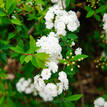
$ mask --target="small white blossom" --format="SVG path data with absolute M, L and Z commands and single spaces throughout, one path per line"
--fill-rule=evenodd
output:
M 22 92 L 26 92 L 24 93 L 29 94 L 33 93 L 34 89 L 34 85 L 32 84 L 31 83 L 31 79 L 26 80 L 23 78 L 21 78 L 16 85 L 17 90 L 21 93 Z
M 50 69 L 43 69 L 41 73 L 42 79 L 44 80 L 48 80 L 51 76 L 51 74 Z
M 81 55 L 82 53 L 82 49 L 81 48 L 77 48 L 75 51 L 76 56 L 77 55 Z
M 45 23 L 46 25 L 47 30 L 48 29 L 52 29 L 54 25 L 51 21 L 46 21 Z
M 40 75 L 36 75 L 34 78 L 34 86 L 36 90 L 40 92 L 43 91 L 44 87 L 45 87 L 45 83 L 43 79 L 39 77 L 41 76 Z
M 75 46 L 75 42 L 71 42 L 73 43 L 70 45 Z
M 107 13 L 105 13 L 103 17 L 103 23 L 104 21 L 103 28 L 106 34 L 107 32 Z
M 56 73 L 58 70 L 58 66 L 55 62 L 51 61 L 52 62 L 48 62 L 46 66 L 48 67 L 48 69 L 54 73 Z
M 60 80 L 63 85 L 63 89 L 66 90 L 68 89 L 68 85 L 69 85 L 66 73 L 62 71 L 58 73 L 60 74 L 59 75 L 58 79 Z
M 61 83 L 57 83 L 57 92 L 59 96 L 63 91 L 63 84 Z
M 95 107 L 103 107 L 104 103 L 104 99 L 101 97 L 97 99 L 94 101 L 94 103 Z

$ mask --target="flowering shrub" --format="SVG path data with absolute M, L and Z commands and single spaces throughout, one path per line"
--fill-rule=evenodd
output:
M 100 65 L 102 69 L 105 72 L 107 68 L 106 60 L 107 24 L 107 16 L 106 12 L 107 7 L 107 3 L 105 0 L 101 1 L 91 0 L 86 1 L 84 0 L 81 2 L 77 0 L 0 0 L 0 62 L 0 107 L 14 107 L 21 106 L 25 107 L 38 106 L 53 106 L 76 107 L 74 106 L 83 107 L 88 107 L 86 103 L 84 105 L 84 97 L 85 95 L 83 91 L 82 81 L 80 75 L 78 76 L 79 71 L 86 71 L 79 69 L 82 64 L 88 66 L 87 61 L 91 62 L 91 61 L 95 62 L 97 69 Z M 85 43 L 85 32 L 81 37 L 81 30 L 88 27 L 83 21 L 91 19 L 92 18 L 98 22 L 99 30 L 92 29 L 95 35 L 91 37 L 88 36 Z M 101 54 L 94 58 L 93 51 L 94 46 L 90 43 L 96 38 L 96 42 L 102 50 L 101 51 L 103 57 L 101 57 Z M 94 102 L 95 107 L 99 107 L 104 105 L 106 107 L 106 102 L 101 98 Z M 76 84 L 81 86 L 78 92 L 76 88 Z M 81 105 L 77 102 L 82 97 Z M 86 16 L 84 16 L 82 12 L 84 9 Z M 99 58 L 102 63 L 101 65 L 99 62 Z M 104 16 L 102 21 L 101 16 Z M 82 22 L 81 17 L 84 17 Z M 79 82 L 76 83 L 79 77 Z M 89 30 L 88 33 L 92 35 Z M 91 107 L 92 102 L 89 106 Z M 85 83 L 88 81 L 87 79 Z

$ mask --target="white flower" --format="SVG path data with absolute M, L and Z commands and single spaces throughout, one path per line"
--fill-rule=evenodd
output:
M 16 19 L 16 16 L 12 15 L 11 18 Z
M 48 83 L 44 88 L 44 90 L 39 93 L 40 95 L 44 100 L 45 101 L 52 101 L 55 96 L 56 98 L 57 94 L 57 86 L 56 85 L 52 83 Z
M 53 32 L 50 32 L 48 36 L 50 36 L 57 37 L 58 35 Z
M 51 21 L 47 21 L 45 22 L 46 26 L 47 29 L 52 29 L 54 25 L 53 24 Z
M 105 13 L 103 17 L 103 22 L 105 22 L 106 24 L 107 20 L 107 13 Z
M 76 56 L 77 55 L 81 55 L 82 53 L 82 49 L 81 48 L 77 48 L 75 51 Z
M 68 89 L 68 85 L 69 85 L 66 73 L 62 71 L 58 73 L 60 74 L 59 75 L 58 79 L 60 80 L 63 85 L 63 89 L 66 90 Z
M 65 30 L 65 24 L 62 22 L 56 22 L 54 26 L 56 27 L 54 28 L 58 31 L 61 31 Z
M 107 102 L 105 102 L 104 105 L 104 107 L 107 107 Z
M 44 89 L 45 92 L 48 96 L 55 97 L 57 96 L 57 86 L 56 85 L 52 83 L 48 83 Z
M 59 96 L 63 91 L 63 84 L 61 83 L 57 83 L 57 92 Z
M 48 69 L 54 73 L 56 73 L 58 69 L 58 66 L 55 62 L 51 61 L 52 62 L 48 62 L 47 65 Z
M 71 42 L 73 43 L 70 45 L 75 46 L 75 42 Z
M 57 3 L 59 1 L 57 0 L 51 0 L 52 3 Z
M 36 44 L 38 47 L 42 47 L 38 50 L 36 51 L 39 52 L 44 52 L 50 55 L 50 59 L 52 59 L 56 60 L 57 59 L 58 60 L 61 55 L 62 48 L 61 47 L 59 44 L 59 42 L 58 38 L 57 38 L 53 36 L 47 36 L 49 37 L 44 36 L 42 37 L 41 38 L 37 40 Z
M 63 82 L 62 80 L 63 88 L 64 90 L 68 90 L 69 86 L 69 85 L 67 77 Z
M 48 80 L 51 76 L 51 74 L 50 69 L 43 69 L 41 73 L 42 79 L 44 80 Z
M 40 92 L 41 90 L 42 92 L 45 86 L 44 80 L 41 78 L 40 79 L 40 75 L 36 75 L 34 78 L 34 86 L 36 90 Z
M 43 91 L 42 91 L 39 93 L 41 97 L 42 97 L 44 101 L 52 101 L 53 99 L 53 97 L 48 95 L 48 94 Z
M 66 30 L 60 30 L 56 32 L 58 33 L 56 34 L 66 36 Z
M 107 32 L 107 13 L 105 13 L 103 17 L 103 23 L 104 21 L 103 28 L 105 31 L 106 34 Z
M 26 87 L 25 93 L 27 94 L 31 94 L 34 90 L 34 84 L 31 84 L 27 89 Z
M 97 99 L 94 101 L 94 103 L 95 107 L 103 107 L 104 103 L 104 99 L 101 97 Z
M 54 19 L 54 13 L 52 11 L 48 11 L 45 16 L 44 18 L 46 19 L 44 20 L 51 21 Z
M 25 92 L 27 94 L 31 94 L 32 93 L 34 89 L 34 85 L 32 84 L 31 83 L 31 79 L 26 80 L 23 78 L 21 78 L 16 85 L 17 90 L 21 93 L 21 92 Z
M 65 80 L 67 77 L 66 73 L 62 71 L 60 72 L 59 73 L 59 77 L 58 78 L 61 82 Z

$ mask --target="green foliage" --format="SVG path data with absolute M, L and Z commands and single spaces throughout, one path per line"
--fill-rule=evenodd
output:
M 11 14 L 13 12 L 16 7 L 16 0 L 6 0 L 6 9 L 8 12 L 8 14 Z
M 53 4 L 48 0 L 0 0 L 0 107 L 16 107 L 21 106 L 25 107 L 42 106 L 46 107 L 50 106 L 55 107 L 53 106 L 70 107 L 76 107 L 77 102 L 82 96 L 81 94 L 73 95 L 72 96 L 71 91 L 75 93 L 78 92 L 70 85 L 68 92 L 62 93 L 60 96 L 56 97 L 54 101 L 50 103 L 43 103 L 39 97 L 38 99 L 34 96 L 22 94 L 17 92 L 15 87 L 17 82 L 22 76 L 26 78 L 33 77 L 37 74 L 41 72 L 41 69 L 46 68 L 45 64 L 49 61 L 50 56 L 44 52 L 40 53 L 36 52 L 41 48 L 36 46 L 36 41 L 44 35 L 48 35 L 50 31 L 54 31 L 54 29 L 50 30 L 46 29 L 44 17 L 49 7 Z M 100 58 L 99 63 L 97 59 L 97 64 L 101 66 L 100 73 L 101 71 L 101 76 L 106 75 L 107 66 L 106 64 L 107 62 L 106 57 L 100 57 L 102 50 L 104 51 L 107 56 L 107 52 L 106 35 L 102 33 L 103 24 L 102 19 L 103 15 L 107 12 L 107 0 L 102 0 L 96 5 L 96 3 L 92 4 L 92 2 L 97 0 L 88 0 L 91 4 L 89 6 L 86 0 L 82 1 L 72 0 L 66 0 L 66 9 L 67 11 L 71 10 L 80 11 L 81 14 L 79 18 L 81 26 L 76 32 L 69 32 L 68 30 L 66 36 L 62 37 L 59 39 L 62 50 L 62 54 L 63 58 L 59 62 L 59 68 L 58 72 L 53 75 L 51 80 L 45 82 L 54 82 L 59 81 L 56 79 L 59 71 L 63 71 L 67 73 L 70 83 L 77 81 L 74 76 L 79 70 L 80 65 L 83 65 L 79 62 L 84 59 L 88 58 L 89 64 L 92 64 L 94 59 L 97 57 Z M 12 69 L 14 71 L 10 71 L 13 64 L 10 64 L 11 66 L 7 71 L 3 70 L 9 65 L 8 59 L 14 59 L 17 67 Z M 74 51 L 78 46 L 83 47 L 84 54 L 79 55 L 75 55 Z M 8 73 L 12 73 L 16 79 L 12 80 L 7 79 Z M 84 107 L 92 107 L 92 103 L 90 104 L 85 104 Z M 106 90 L 103 97 L 107 100 Z M 78 44 L 76 46 L 72 46 L 73 41 Z M 86 23 L 89 20 L 90 26 Z M 106 88 L 106 81 L 103 88 Z M 84 65 L 89 65 L 85 62 L 84 60 Z M 32 4 L 26 4 L 32 1 Z M 92 23 L 90 23 L 90 20 L 92 20 Z M 87 53 L 89 55 L 84 55 Z M 96 6 L 95 8 L 92 6 Z M 80 29 L 80 34 L 79 32 Z M 19 67 L 20 64 L 20 69 Z
M 67 101 L 75 101 L 79 100 L 82 96 L 81 94 L 76 94 L 78 95 L 73 95 L 64 99 Z

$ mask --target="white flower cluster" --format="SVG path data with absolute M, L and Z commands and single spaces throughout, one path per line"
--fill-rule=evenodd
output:
M 34 83 L 31 83 L 31 79 L 26 80 L 23 78 L 20 79 L 16 85 L 17 90 L 21 93 L 23 92 L 27 94 L 31 94 L 31 93 L 36 96 L 36 95 L 40 95 L 43 99 L 45 101 L 52 101 L 54 97 L 58 96 L 59 95 L 64 91 L 62 90 L 67 90 L 68 88 L 68 84 L 69 86 L 67 76 L 65 72 L 61 71 L 60 73 L 59 71 L 59 75 L 58 80 L 59 78 L 60 82 L 55 84 L 56 83 L 50 83 L 46 84 L 44 80 L 44 76 L 42 79 L 42 75 L 41 77 L 39 74 L 34 77 Z
M 36 52 L 44 52 L 50 55 L 50 57 L 51 61 L 58 62 L 56 61 L 62 57 L 61 53 L 62 49 L 60 45 L 59 46 L 59 41 L 55 36 L 57 35 L 53 32 L 52 32 L 47 36 L 49 37 L 44 36 L 42 37 L 38 40 L 37 41 L 36 45 L 39 47 L 42 47 Z
M 21 78 L 16 85 L 17 90 L 21 93 L 24 92 L 27 94 L 30 94 L 34 92 L 34 86 L 31 82 L 31 79 L 25 80 L 25 78 Z
M 80 24 L 78 20 L 77 16 L 75 12 L 71 10 L 68 12 L 67 12 L 64 10 L 59 7 L 61 6 L 55 5 L 51 7 L 50 7 L 48 11 L 45 16 L 46 23 L 44 24 L 46 24 L 46 28 L 51 29 L 54 27 L 56 31 L 58 36 L 61 35 L 65 36 L 66 34 L 66 29 L 67 29 L 72 32 L 74 32 L 78 28 Z
M 107 32 L 107 13 L 105 13 L 103 17 L 103 23 L 104 21 L 103 28 L 106 34 Z
M 94 107 L 107 107 L 107 103 L 104 99 L 104 98 L 101 97 L 97 99 L 94 101 Z
M 61 71 L 60 73 L 59 71 L 59 77 L 57 78 L 61 81 L 60 82 L 56 84 L 52 83 L 45 84 L 44 77 L 43 78 L 39 76 L 41 75 L 36 75 L 34 78 L 34 86 L 36 90 L 37 90 L 39 95 L 45 100 L 43 101 L 52 101 L 54 97 L 58 96 L 59 95 L 64 91 L 62 90 L 67 90 L 68 88 L 68 81 L 67 76 L 65 72 Z
M 48 80 L 51 78 L 52 74 L 52 73 L 56 73 L 58 71 L 58 67 L 59 59 L 63 58 L 62 57 L 61 53 L 62 49 L 59 43 L 59 35 L 61 35 L 65 36 L 66 34 L 66 29 L 73 32 L 73 31 L 77 30 L 77 29 L 79 26 L 80 25 L 75 12 L 71 11 L 67 12 L 64 10 L 63 10 L 65 7 L 65 0 L 50 0 L 54 3 L 56 3 L 53 7 L 49 8 L 49 9 L 45 17 L 46 21 L 46 26 L 49 30 L 50 29 L 54 27 L 57 33 L 51 32 L 50 32 L 48 36 L 43 36 L 39 39 L 37 40 L 36 45 L 41 48 L 37 50 L 38 53 L 43 52 L 44 52 L 50 55 L 49 60 L 49 62 L 46 62 L 46 68 L 41 71 L 41 74 L 36 75 L 34 78 L 34 83 L 31 83 L 31 79 L 26 80 L 23 78 L 20 79 L 16 85 L 17 90 L 21 93 L 22 92 L 28 94 L 32 93 L 34 95 L 38 95 L 42 97 L 44 101 L 52 101 L 54 97 L 55 97 L 61 94 L 63 91 L 68 90 L 69 84 L 69 82 L 67 78 L 67 74 L 63 71 L 59 72 L 58 78 L 59 82 L 51 83 L 46 83 L 46 80 Z M 76 55 L 81 54 L 82 49 L 81 48 L 77 48 L 75 52 Z M 64 8 L 62 9 L 63 8 L 59 5 L 62 5 L 63 3 Z M 73 41 L 72 46 L 76 45 L 75 44 Z

